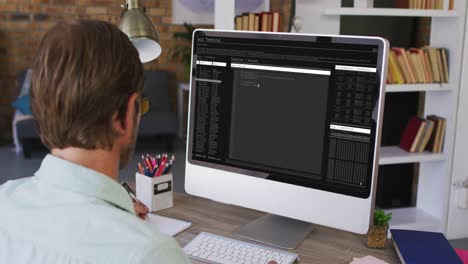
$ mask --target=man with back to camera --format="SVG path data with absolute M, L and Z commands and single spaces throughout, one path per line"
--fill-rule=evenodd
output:
M 153 227 L 145 223 L 135 215 L 145 215 L 149 210 L 142 205 L 133 203 L 123 187 L 117 181 L 119 169 L 125 167 L 133 154 L 139 121 L 146 101 L 141 96 L 143 88 L 143 70 L 137 51 L 124 33 L 108 22 L 78 20 L 58 23 L 44 37 L 33 65 L 31 98 L 33 114 L 37 122 L 42 141 L 52 152 L 43 159 L 39 170 L 31 177 L 8 182 L 0 187 L 0 263 L 58 263 L 62 264 L 73 263 L 190 263 L 174 238 L 163 235 Z

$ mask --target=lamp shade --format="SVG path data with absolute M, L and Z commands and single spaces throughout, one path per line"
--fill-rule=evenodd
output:
M 148 62 L 157 58 L 161 53 L 161 47 L 159 43 L 159 39 L 158 34 L 152 22 L 145 13 L 143 8 L 129 6 L 128 10 L 125 10 L 119 24 L 119 28 L 128 36 L 130 40 L 139 52 L 139 56 L 142 63 Z

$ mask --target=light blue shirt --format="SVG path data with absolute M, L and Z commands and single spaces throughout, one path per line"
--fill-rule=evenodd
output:
M 64 160 L 48 154 L 43 161 L 40 168 L 33 177 L 7 182 L 0 187 L 0 263 L 28 264 L 39 263 L 56 264 L 133 263 L 189 263 L 188 259 L 174 239 L 162 234 L 153 226 L 144 222 L 135 216 L 132 202 L 124 188 L 111 178 L 92 170 Z

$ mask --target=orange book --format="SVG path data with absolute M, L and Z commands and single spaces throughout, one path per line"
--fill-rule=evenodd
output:
M 402 70 L 404 76 L 406 81 L 406 83 L 414 83 L 414 77 L 412 77 L 411 72 L 410 66 L 406 59 L 405 58 L 405 50 L 402 48 L 396 48 L 396 47 L 391 49 L 395 54 L 399 65 Z
M 427 9 L 434 9 L 434 0 L 426 0 L 427 4 L 426 3 Z
M 422 70 L 422 74 L 424 75 L 424 82 L 427 83 L 432 83 L 433 81 L 431 70 L 428 58 L 427 57 L 427 53 L 422 49 L 416 49 L 414 48 L 410 50 L 417 55 L 418 59 L 419 66 L 420 66 Z
M 420 49 L 421 53 L 420 53 L 423 64 L 424 70 L 429 83 L 433 83 L 434 81 L 432 75 L 430 64 L 427 53 Z
M 414 66 L 415 72 L 416 78 L 417 76 L 417 81 L 421 83 L 425 83 L 426 81 L 423 68 L 422 63 L 419 59 L 418 51 L 417 50 L 419 49 L 411 48 L 409 51 L 409 58 L 411 59 Z
M 271 32 L 272 30 L 273 15 L 270 11 L 270 13 L 268 13 L 267 20 L 267 31 Z
M 260 15 L 260 30 L 263 31 L 268 31 L 268 13 L 266 12 L 262 12 Z
M 410 52 L 407 50 L 404 51 L 405 55 L 405 60 L 407 60 L 410 69 L 410 73 L 412 76 L 413 83 L 417 83 L 419 82 L 417 73 L 416 68 L 416 67 L 413 62 L 410 55 Z

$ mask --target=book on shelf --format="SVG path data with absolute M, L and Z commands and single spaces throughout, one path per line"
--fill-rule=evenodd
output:
M 271 27 L 269 27 L 271 19 L 271 14 L 267 12 L 262 12 L 260 15 L 260 31 L 271 31 Z
M 424 47 L 422 48 L 411 48 L 407 50 L 399 47 L 393 47 L 390 51 L 388 65 L 387 84 L 401 84 L 405 83 L 409 84 L 422 83 L 447 83 L 449 79 L 448 53 L 445 48 Z
M 248 30 L 249 24 L 249 17 L 247 13 L 244 13 L 242 16 L 242 30 Z
M 410 152 L 414 152 L 415 151 L 411 151 L 416 147 L 413 147 L 417 141 L 417 138 L 421 136 L 421 130 L 423 130 L 424 125 L 424 121 L 421 119 L 416 117 L 412 117 L 409 121 L 407 126 L 401 138 L 400 143 L 400 148 Z
M 427 150 L 434 153 L 442 153 L 445 135 L 446 123 L 446 119 L 435 115 L 430 115 L 425 119 L 423 118 L 413 117 L 409 120 L 404 132 L 401 137 L 400 142 L 400 148 L 401 148 L 409 152 L 419 152 L 421 153 Z
M 275 32 L 279 32 L 280 30 L 281 21 L 280 20 L 280 16 L 279 12 L 273 12 L 272 15 L 272 31 Z
M 282 21 L 281 16 L 279 12 L 263 12 L 261 13 L 244 13 L 235 17 L 234 19 L 235 23 L 235 30 L 254 31 L 281 32 Z
M 420 141 L 418 142 L 417 151 L 418 152 L 422 153 L 425 149 L 427 146 L 433 132 L 435 125 L 435 124 L 432 120 L 428 119 L 426 121 L 425 131 L 424 129 L 423 134 Z
M 260 18 L 258 14 L 255 14 L 254 17 L 254 29 L 252 30 L 256 31 L 259 31 L 260 29 Z
M 444 0 L 397 0 L 395 2 L 395 6 L 398 8 L 423 9 L 443 9 L 444 7 Z M 454 0 L 449 0 L 449 10 L 453 10 L 454 4 Z
M 406 82 L 406 80 L 400 67 L 397 60 L 397 56 L 395 52 L 390 52 L 389 57 L 388 69 L 388 73 L 389 83 L 400 84 L 402 84 Z
M 255 13 L 249 13 L 248 16 L 248 31 L 254 31 L 255 25 Z
M 242 30 L 243 28 L 243 16 L 236 16 L 235 19 L 235 30 Z

